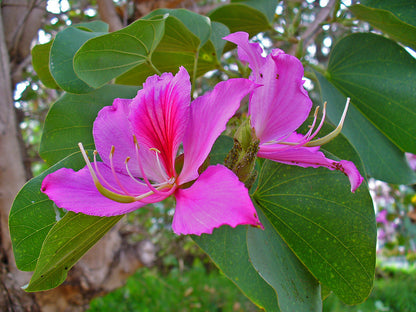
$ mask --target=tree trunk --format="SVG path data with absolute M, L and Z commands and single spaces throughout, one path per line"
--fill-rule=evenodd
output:
M 12 91 L 8 51 L 5 42 L 2 14 L 0 14 L 0 235 L 0 311 L 37 311 L 39 310 L 34 300 L 34 296 L 24 292 L 20 288 L 27 279 L 27 274 L 16 269 L 12 251 L 8 227 L 8 215 L 13 199 L 17 192 L 25 182 L 25 173 L 21 151 L 18 138 L 17 124 L 12 97 Z

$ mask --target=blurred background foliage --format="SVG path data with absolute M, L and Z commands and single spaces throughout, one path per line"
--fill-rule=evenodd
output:
M 173 215 L 172 203 L 167 201 L 140 209 L 128 215 L 121 230 L 133 241 L 149 240 L 157 247 L 157 258 L 154 268 L 142 269 L 129 279 L 126 286 L 104 297 L 94 300 L 89 311 L 207 311 L 257 311 L 256 307 L 245 298 L 232 283 L 218 272 L 210 261 L 188 236 L 175 236 L 170 229 Z M 376 208 L 378 227 L 378 270 L 375 287 L 368 301 L 355 307 L 347 307 L 331 295 L 325 302 L 324 311 L 416 311 L 416 270 L 416 186 L 386 184 L 380 181 L 370 180 L 370 186 Z M 358 31 L 380 33 L 367 23 L 357 19 L 346 7 L 358 1 L 287 0 L 279 1 L 274 17 L 273 30 L 262 33 L 254 38 L 267 52 L 274 48 L 280 48 L 300 58 L 305 65 L 316 67 L 327 64 L 330 51 L 337 39 Z M 63 91 L 45 88 L 34 71 L 29 60 L 25 64 L 23 80 L 16 85 L 14 98 L 27 155 L 26 159 L 27 177 L 36 176 L 47 168 L 38 153 L 43 122 L 50 105 L 61 95 Z M 39 30 L 37 43 L 47 43 L 61 30 L 69 25 L 99 19 L 97 1 L 73 0 L 47 0 L 47 15 L 43 28 Z M 127 0 L 114 0 L 116 11 L 125 26 L 156 8 L 151 1 Z M 164 1 L 165 7 L 184 7 L 199 13 L 206 13 L 225 2 L 218 0 L 198 1 Z M 225 72 L 229 77 L 238 76 L 238 72 L 248 73 L 248 68 L 237 60 L 235 52 L 227 52 L 221 62 Z M 201 94 L 226 77 L 221 72 L 210 72 L 197 80 L 197 93 Z M 319 91 L 314 86 L 312 73 L 306 72 L 306 86 L 313 101 L 320 101 Z M 416 170 L 416 156 L 407 154 L 411 169 Z M 321 14 L 335 7 L 331 16 L 326 13 L 324 20 L 320 20 Z M 164 301 L 163 307 L 157 305 Z

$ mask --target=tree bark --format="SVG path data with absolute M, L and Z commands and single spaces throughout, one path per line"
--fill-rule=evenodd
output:
M 112 0 L 97 0 L 98 10 L 100 17 L 100 19 L 109 24 L 109 31 L 111 32 L 119 30 L 124 27 L 123 26 L 121 20 L 117 14 Z
M 12 97 L 12 88 L 9 61 L 9 55 L 6 47 L 2 15 L 0 13 L 0 152 L 0 261 L 0 311 L 40 311 L 34 300 L 34 296 L 26 293 L 20 289 L 24 282 L 28 278 L 27 274 L 18 270 L 15 265 L 8 228 L 8 215 L 13 199 L 17 192 L 25 182 L 25 173 L 21 151 L 19 143 L 16 119 Z

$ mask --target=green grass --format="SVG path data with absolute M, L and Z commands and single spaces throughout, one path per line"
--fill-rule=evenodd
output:
M 97 298 L 91 302 L 89 312 L 133 312 L 137 311 L 144 312 L 172 312 L 176 311 L 185 312 L 189 311 L 236 312 L 256 312 L 260 310 L 244 296 L 231 281 L 217 271 L 207 272 L 201 263 L 197 261 L 190 270 L 181 272 L 176 268 L 172 269 L 165 277 L 155 269 L 151 269 L 145 268 L 140 270 L 128 279 L 125 286 L 103 297 Z
M 259 312 L 260 310 L 245 297 L 233 283 L 216 270 L 208 272 L 198 259 L 192 267 L 180 273 L 176 266 L 166 274 L 162 274 L 157 268 L 145 268 L 140 270 L 128 279 L 125 286 L 103 297 L 97 298 L 91 302 L 89 312 L 151 312 L 186 312 L 190 311 L 213 312 Z M 366 302 L 355 306 L 348 306 L 342 303 L 335 295 L 331 295 L 324 302 L 323 312 L 416 312 L 416 270 L 405 271 L 392 269 L 378 270 L 377 278 L 372 293 Z

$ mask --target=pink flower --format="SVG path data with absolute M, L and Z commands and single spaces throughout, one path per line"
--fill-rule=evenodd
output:
M 381 223 L 385 225 L 387 225 L 389 223 L 387 219 L 387 214 L 388 214 L 387 210 L 381 210 L 380 212 L 379 210 L 377 217 L 376 216 L 376 221 L 377 223 Z
M 303 76 L 304 72 L 302 64 L 296 57 L 286 54 L 281 50 L 275 49 L 266 57 L 262 57 L 262 49 L 258 43 L 249 43 L 249 35 L 244 32 L 236 32 L 223 38 L 237 45 L 239 58 L 244 62 L 248 63 L 252 72 L 249 79 L 262 86 L 253 91 L 250 99 L 249 108 L 250 122 L 255 131 L 255 135 L 260 141 L 257 157 L 266 158 L 277 162 L 304 167 L 317 167 L 322 166 L 332 170 L 339 170 L 348 176 L 351 186 L 351 192 L 355 191 L 364 180 L 353 163 L 345 160 L 337 161 L 326 158 L 324 154 L 319 151 L 321 143 L 326 140 L 319 140 L 311 141 L 321 128 L 323 122 L 313 131 L 314 122 L 309 132 L 304 136 L 295 131 L 308 117 L 312 106 L 312 102 L 303 86 Z M 342 121 L 345 116 L 345 110 Z
M 182 66 L 175 76 L 169 73 L 149 77 L 134 99 L 115 99 L 112 106 L 104 107 L 99 113 L 94 123 L 93 134 L 97 150 L 94 154 L 94 164 L 90 163 L 80 143 L 80 148 L 88 165 L 77 172 L 64 168 L 48 175 L 43 181 L 42 190 L 60 207 L 70 211 L 99 216 L 111 216 L 124 214 L 150 203 L 158 202 L 173 194 L 176 199 L 176 207 L 172 227 L 176 234 L 193 234 L 212 233 L 213 229 L 225 225 L 233 227 L 242 224 L 261 226 L 247 190 L 234 173 L 222 165 L 209 166 L 201 173 L 213 144 L 237 109 L 242 98 L 255 88 L 255 84 L 245 79 L 233 79 L 217 84 L 213 91 L 198 98 L 191 103 L 190 95 L 191 87 L 187 71 Z M 97 152 L 101 156 L 102 162 L 95 160 Z M 184 153 L 178 156 L 178 150 Z

